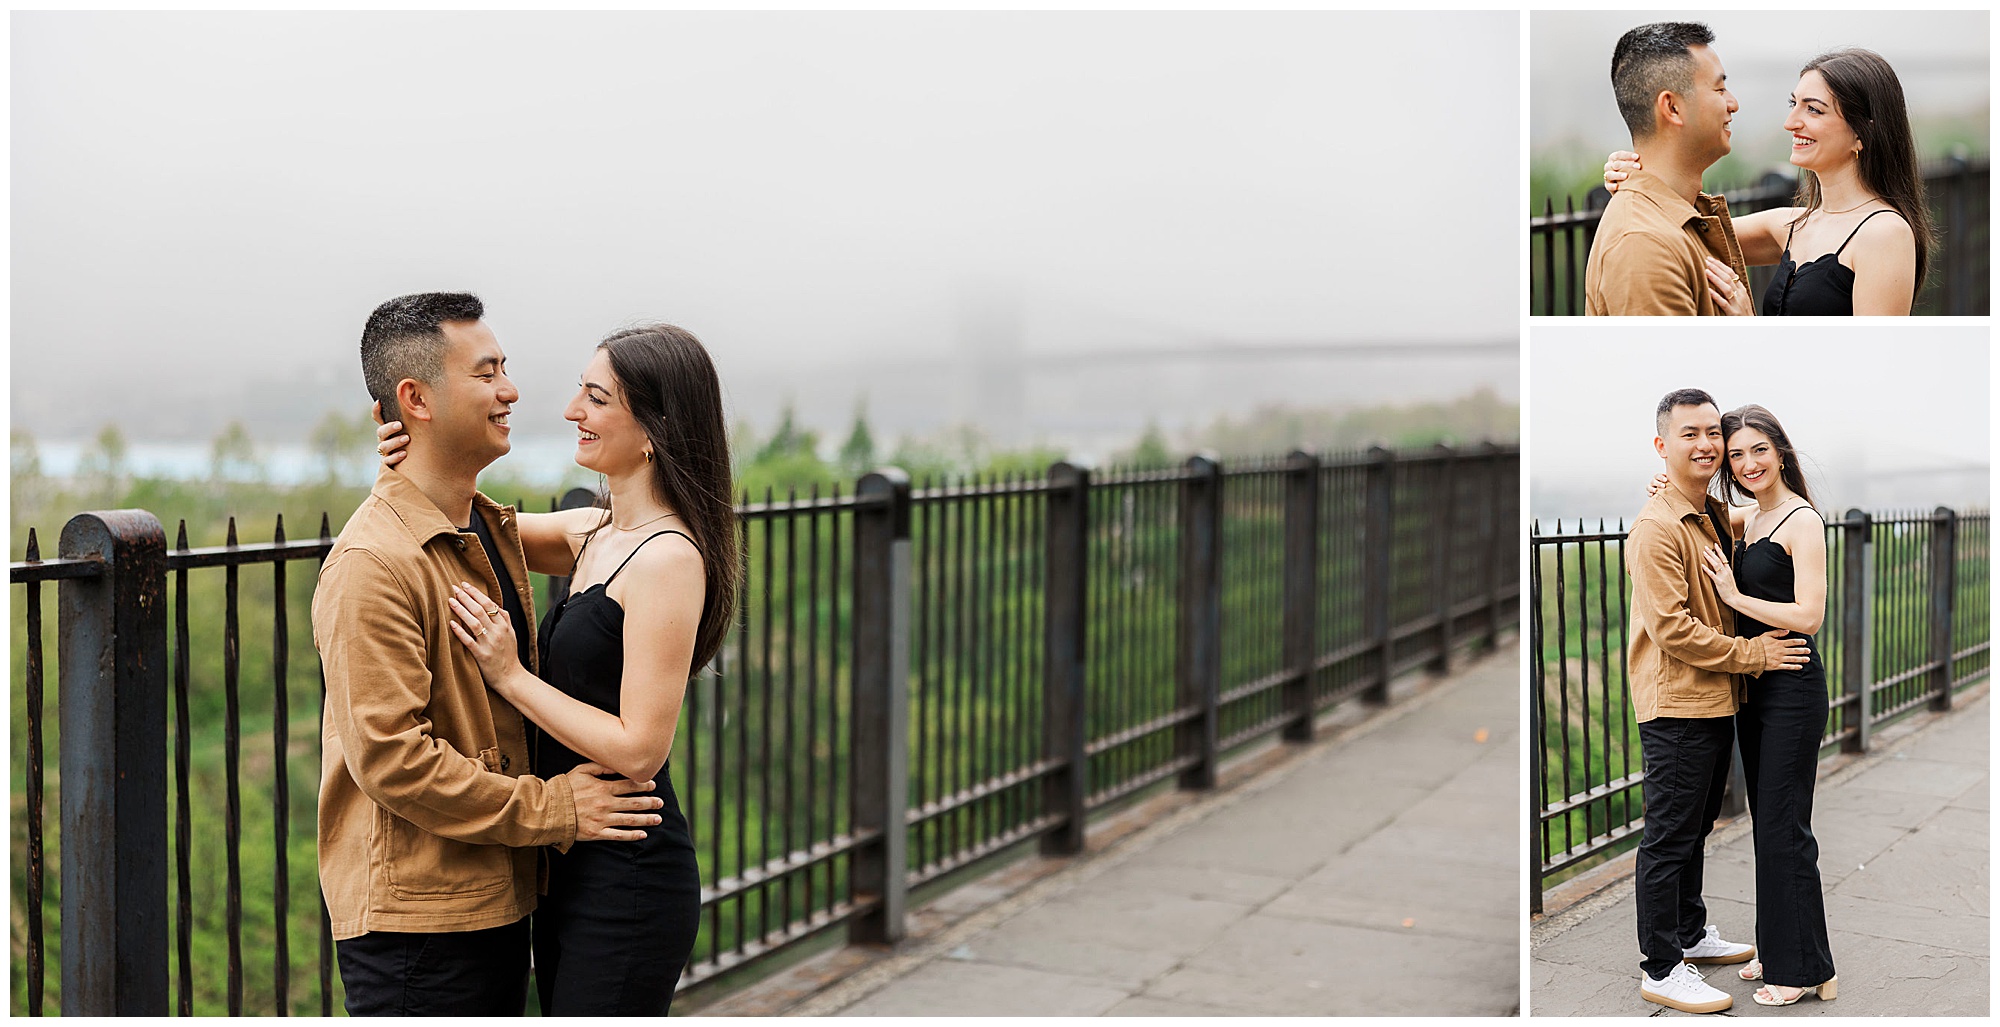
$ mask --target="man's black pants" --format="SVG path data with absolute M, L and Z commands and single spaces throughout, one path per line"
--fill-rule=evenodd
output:
M 515 923 L 477 931 L 429 933 L 375 931 L 336 942 L 337 959 L 345 993 L 345 1008 L 350 1016 L 482 1015 L 516 1017 L 525 1013 L 529 966 L 530 935 L 527 917 Z
M 1707 920 L 1703 896 L 1703 844 L 1719 814 L 1731 758 L 1733 719 L 1726 716 L 1711 718 L 1656 718 L 1638 725 L 1646 764 L 1644 783 L 1644 828 L 1636 865 L 1636 898 L 1639 944 L 1644 957 L 1642 967 L 1649 977 L 1660 980 L 1682 962 L 1682 952 L 1701 940 Z

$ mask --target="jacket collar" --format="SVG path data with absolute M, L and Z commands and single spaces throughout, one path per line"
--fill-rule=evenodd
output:
M 460 531 L 406 475 L 392 467 L 381 469 L 370 493 L 381 500 L 397 517 L 411 537 L 421 547 L 440 534 L 457 535 Z M 495 515 L 491 520 L 504 525 L 514 508 L 504 507 L 475 490 L 473 501 L 475 516 L 481 509 Z
M 1714 498 L 1704 493 L 1702 506 L 1698 508 L 1683 495 L 1679 488 L 1670 484 L 1659 492 L 1654 498 L 1674 520 L 1683 520 L 1689 517 L 1698 517 L 1706 520 L 1716 502 Z
M 1629 191 L 1637 198 L 1641 198 L 1650 203 L 1676 222 L 1684 224 L 1692 219 L 1719 217 L 1726 214 L 1726 203 L 1720 195 L 1698 193 L 1695 203 L 1691 204 L 1656 174 L 1642 168 L 1628 173 L 1627 179 L 1621 183 L 1619 192 L 1623 194 Z

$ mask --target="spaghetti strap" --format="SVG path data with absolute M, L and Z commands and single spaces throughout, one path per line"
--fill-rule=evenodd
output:
M 1789 248 L 1798 223 L 1797 221 L 1792 221 L 1788 226 L 1787 237 L 1784 246 L 1783 253 L 1788 259 L 1789 255 Z
M 694 544 L 692 537 L 683 532 L 673 529 L 665 529 L 650 536 L 637 545 L 632 552 L 604 582 L 606 588 L 638 553 L 641 548 L 654 539 L 666 535 L 679 535 Z
M 1836 261 L 1839 255 L 1858 233 L 1862 227 L 1873 217 L 1883 213 L 1898 213 L 1892 208 L 1885 209 L 1872 212 L 1861 221 L 1842 244 L 1835 252 Z
M 574 555 L 572 561 L 571 577 L 574 575 L 576 567 L 580 566 L 581 557 L 591 541 L 595 538 L 595 530 L 586 534 L 583 541 Z
M 1783 524 L 1792 516 L 1800 511 L 1812 509 L 1811 504 L 1803 504 L 1789 512 L 1762 538 L 1766 539 L 1774 537 L 1776 531 L 1782 528 Z

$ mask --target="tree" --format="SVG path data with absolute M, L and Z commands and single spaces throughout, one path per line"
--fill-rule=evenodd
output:
M 1170 467 L 1175 461 L 1164 434 L 1155 420 L 1149 420 L 1141 437 L 1130 451 L 1120 454 L 1120 460 L 1136 469 L 1151 469 Z
M 114 481 L 122 478 L 126 472 L 127 445 L 122 433 L 115 424 L 106 423 L 94 440 L 94 448 L 86 452 L 79 462 L 79 476 L 99 481 Z
M 16 428 L 10 431 L 10 458 L 12 478 L 17 484 L 24 480 L 38 479 L 42 472 L 39 456 L 38 448 L 32 435 L 24 430 Z
M 874 469 L 876 463 L 875 446 L 866 419 L 866 403 L 865 398 L 857 403 L 853 427 L 848 438 L 841 448 L 839 454 L 840 469 L 847 478 L 856 479 Z
M 211 441 L 210 476 L 213 480 L 262 480 L 263 468 L 256 454 L 255 446 L 246 428 L 241 421 L 232 421 Z
M 780 423 L 772 436 L 758 451 L 753 463 L 763 463 L 774 462 L 803 454 L 810 455 L 816 451 L 818 440 L 817 434 L 797 427 L 794 404 L 788 399 L 782 409 Z
M 362 413 L 352 417 L 345 417 L 337 410 L 329 410 L 311 433 L 310 446 L 320 465 L 323 480 L 332 483 L 345 477 L 359 475 L 376 456 L 376 426 L 370 414 Z
M 817 434 L 798 425 L 792 402 L 788 400 L 783 408 L 778 428 L 763 445 L 756 447 L 755 456 L 736 475 L 736 488 L 750 492 L 753 501 L 761 500 L 766 489 L 770 489 L 774 497 L 782 499 L 793 489 L 807 493 L 814 485 L 831 486 L 839 479 L 839 473 L 819 458 Z M 746 440 L 754 437 L 751 428 L 739 423 L 738 437 Z

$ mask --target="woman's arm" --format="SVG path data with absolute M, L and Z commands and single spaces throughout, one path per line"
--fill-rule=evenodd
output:
M 1908 224 L 1899 216 L 1869 218 L 1846 249 L 1855 278 L 1853 297 L 1854 313 L 1859 316 L 1905 316 L 1910 314 L 1916 285 L 1915 278 L 1916 249 L 1914 235 Z
M 567 576 L 573 573 L 578 549 L 587 533 L 605 522 L 608 511 L 594 507 L 537 514 L 523 512 L 518 515 L 519 530 L 528 569 L 532 572 L 557 576 Z
M 1731 222 L 1747 265 L 1753 266 L 1778 264 L 1782 259 L 1783 243 L 1789 223 L 1802 213 L 1802 208 L 1775 208 L 1732 217 Z M 1632 151 L 1615 151 L 1608 155 L 1603 175 L 1607 191 L 1615 194 L 1631 171 L 1643 168 L 1642 156 Z
M 642 549 L 618 578 L 612 598 L 624 608 L 624 669 L 620 684 L 620 713 L 615 715 L 567 695 L 527 671 L 518 661 L 509 619 L 484 614 L 484 598 L 466 587 L 453 599 L 453 630 L 478 660 L 487 684 L 553 737 L 581 755 L 635 781 L 651 779 L 667 761 L 690 673 L 695 635 L 703 607 L 705 584 L 700 556 L 686 540 L 672 535 Z
M 1826 580 L 1824 525 L 1815 512 L 1812 516 L 1790 518 L 1774 536 L 1774 541 L 1784 547 L 1791 556 L 1795 575 L 1794 584 L 1795 602 L 1779 603 L 1746 596 L 1737 590 L 1732 572 L 1720 553 L 1712 550 L 1705 554 L 1710 575 L 1716 585 L 1718 597 L 1733 609 L 1770 626 L 1811 635 L 1819 633 L 1825 616 Z
M 1733 538 L 1742 538 L 1745 534 L 1745 529 L 1750 511 L 1754 509 L 1754 506 L 1737 506 L 1731 505 L 1729 509 L 1729 518 Z
M 1776 265 L 1782 260 L 1785 241 L 1791 222 L 1804 212 L 1802 208 L 1780 207 L 1733 216 L 1731 222 L 1746 263 L 1751 266 Z

